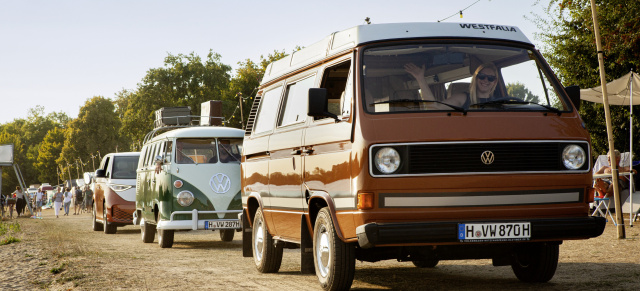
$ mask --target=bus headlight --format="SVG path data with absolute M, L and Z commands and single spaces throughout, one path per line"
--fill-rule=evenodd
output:
M 586 156 L 585 152 L 583 148 L 577 145 L 571 144 L 573 145 L 567 145 L 564 149 L 562 155 L 562 160 L 564 165 L 567 169 L 576 170 L 581 168 L 585 164 L 586 160 Z
M 193 203 L 194 199 L 194 195 L 189 191 L 181 191 L 177 196 L 177 201 L 181 206 L 185 207 L 189 206 Z
M 376 167 L 381 173 L 386 174 L 390 174 L 396 171 L 400 166 L 401 161 L 400 154 L 394 148 L 388 147 L 380 148 L 375 155 L 374 159 L 374 163 Z

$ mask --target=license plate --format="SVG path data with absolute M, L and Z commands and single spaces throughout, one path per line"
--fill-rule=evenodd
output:
M 205 229 L 239 229 L 240 227 L 240 222 L 239 220 L 225 221 L 221 221 L 217 220 L 219 221 L 205 221 Z
M 529 240 L 531 237 L 531 226 L 529 222 L 516 222 L 512 223 L 470 223 L 464 224 L 462 223 L 458 224 L 458 239 L 462 242 L 472 242 L 495 241 L 510 241 Z

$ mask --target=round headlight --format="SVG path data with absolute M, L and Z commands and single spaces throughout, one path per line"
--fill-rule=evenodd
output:
M 586 160 L 586 155 L 584 149 L 577 145 L 569 145 L 564 148 L 562 155 L 562 159 L 564 166 L 568 169 L 574 170 L 579 169 L 585 164 Z
M 399 168 L 401 160 L 399 153 L 393 148 L 389 147 L 384 147 L 377 151 L 374 159 L 374 163 L 377 169 L 384 174 L 390 174 L 394 172 Z
M 177 200 L 180 205 L 184 207 L 188 206 L 192 204 L 194 200 L 194 196 L 191 192 L 187 191 L 181 191 L 177 196 Z

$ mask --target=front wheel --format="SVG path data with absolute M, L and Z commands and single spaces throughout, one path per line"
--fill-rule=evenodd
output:
M 439 260 L 437 259 L 427 259 L 429 260 L 412 261 L 413 265 L 419 268 L 434 268 L 439 262 Z
M 315 271 L 321 285 L 324 290 L 346 290 L 350 288 L 355 274 L 355 249 L 354 245 L 343 242 L 336 234 L 334 224 L 328 208 L 324 207 L 318 214 L 315 224 L 313 235 L 313 250 Z
M 155 225 L 150 224 L 145 221 L 142 221 L 140 225 L 141 227 L 141 233 L 142 241 L 145 243 L 153 243 L 155 235 L 156 228 Z
M 103 229 L 103 224 L 98 223 L 96 217 L 96 209 L 95 205 L 91 208 L 93 208 L 92 215 L 92 229 L 95 231 L 102 231 Z
M 221 229 L 220 232 L 220 239 L 223 241 L 228 242 L 232 241 L 234 237 L 235 231 L 234 229 Z
M 511 261 L 512 270 L 518 279 L 524 282 L 536 282 L 541 283 L 548 282 L 554 275 L 557 267 L 559 254 L 559 245 L 552 243 L 543 243 L 539 244 L 526 245 L 516 249 Z
M 114 225 L 108 222 L 107 217 L 107 212 L 106 205 L 103 205 L 103 225 L 104 233 L 107 234 L 115 234 L 117 231 L 117 226 Z
M 158 242 L 160 247 L 163 248 L 171 248 L 173 244 L 174 240 L 174 230 L 159 229 L 158 231 L 157 229 L 158 237 Z
M 283 253 L 283 246 L 276 246 L 272 236 L 268 232 L 264 217 L 261 209 L 258 209 L 254 218 L 254 225 L 252 231 L 252 242 L 254 262 L 258 271 L 262 273 L 274 273 L 278 271 L 281 265 Z

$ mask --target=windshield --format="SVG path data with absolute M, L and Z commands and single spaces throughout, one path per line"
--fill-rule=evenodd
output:
M 114 161 L 112 179 L 136 179 L 136 170 L 138 162 L 139 156 L 115 156 Z
M 548 111 L 559 112 L 568 110 L 567 103 L 556 90 L 543 69 L 537 55 L 530 50 L 506 46 L 467 44 L 415 44 L 378 47 L 366 49 L 364 53 L 362 70 L 365 111 L 372 113 L 431 111 Z

